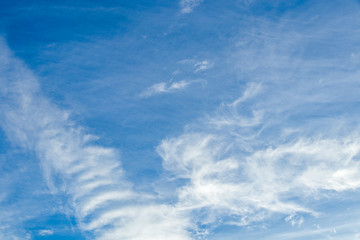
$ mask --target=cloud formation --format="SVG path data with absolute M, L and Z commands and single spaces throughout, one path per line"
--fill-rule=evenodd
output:
M 47 183 L 51 192 L 66 198 L 68 211 L 76 218 L 79 228 L 93 239 L 173 239 L 178 240 L 201 239 L 215 226 L 226 224 L 241 226 L 246 226 L 277 216 L 291 226 L 301 228 L 311 216 L 319 217 L 322 213 L 316 202 L 360 189 L 360 154 L 360 128 L 358 104 L 359 80 L 358 35 L 356 31 L 359 14 L 351 8 L 340 11 L 326 9 L 328 16 L 316 16 L 309 10 L 272 21 L 261 18 L 251 20 L 228 54 L 231 71 L 237 73 L 236 86 L 241 86 L 228 93 L 236 92 L 237 98 L 220 104 L 217 110 L 185 126 L 183 134 L 163 139 L 157 149 L 169 178 L 167 183 L 176 185 L 167 194 L 176 197 L 170 199 L 134 190 L 121 165 L 118 149 L 102 146 L 80 126 L 73 122 L 69 114 L 55 105 L 41 93 L 39 83 L 31 71 L 18 59 L 13 56 L 5 43 L 1 43 L 0 70 L 1 97 L 0 108 L 0 124 L 11 141 L 34 153 L 39 160 Z M 159 94 L 180 91 L 201 80 L 183 81 L 158 83 L 144 90 L 139 96 L 144 98 Z M 314 231 L 301 231 L 274 239 L 292 239 L 299 236 L 311 236 L 315 233 L 335 233 L 331 227 Z M 192 71 L 201 72 L 211 67 L 210 61 L 192 62 Z M 202 1 L 182 1 L 186 14 Z M 13 235 L 8 226 L 1 226 L 0 236 Z M 348 229 L 359 225 L 356 221 L 348 226 L 338 224 L 338 229 Z M 346 234 L 347 239 L 356 239 L 358 234 Z
M 2 52 L 1 59 L 0 77 L 2 99 L 1 108 L 2 115 L 0 123 L 10 140 L 14 143 L 22 146 L 30 151 L 34 151 L 41 163 L 43 174 L 51 192 L 65 196 L 68 200 L 67 207 L 76 217 L 79 228 L 85 232 L 92 233 L 98 240 L 113 239 L 175 239 L 190 239 L 189 234 L 185 229 L 190 228 L 190 223 L 182 211 L 170 205 L 156 203 L 151 195 L 133 192 L 131 185 L 125 178 L 121 165 L 118 151 L 116 149 L 103 147 L 94 143 L 95 137 L 87 134 L 78 126 L 69 119 L 69 113 L 58 108 L 42 95 L 36 78 L 19 59 L 15 59 L 3 40 L 0 47 Z M 50 234 L 49 230 L 44 230 L 40 234 Z
M 360 133 L 359 111 L 353 108 L 357 101 L 357 92 L 360 88 L 357 69 L 358 63 L 353 61 L 351 53 L 355 49 L 349 49 L 342 46 L 354 46 L 354 39 L 358 39 L 350 29 L 354 27 L 351 23 L 359 14 L 347 9 L 346 12 L 336 12 L 336 18 L 321 15 L 321 20 L 311 19 L 304 28 L 300 19 L 310 19 L 306 11 L 290 21 L 287 15 L 275 26 L 262 19 L 258 22 L 252 23 L 256 32 L 249 32 L 249 37 L 244 33 L 237 45 L 237 51 L 232 52 L 234 67 L 244 81 L 243 94 L 233 102 L 223 104 L 214 112 L 186 126 L 184 133 L 180 136 L 164 139 L 157 149 L 163 160 L 163 165 L 174 177 L 186 182 L 179 190 L 179 206 L 203 213 L 200 222 L 204 224 L 228 223 L 241 226 L 263 221 L 277 214 L 284 215 L 284 220 L 294 226 L 301 226 L 308 216 L 318 217 L 322 214 L 320 210 L 313 207 L 316 202 L 327 198 L 331 192 L 338 196 L 349 191 L 358 191 L 360 187 L 359 175 Z M 308 52 L 322 42 L 327 42 L 331 39 L 338 39 L 327 46 L 331 52 L 335 45 L 340 50 L 330 56 L 323 48 L 315 57 Z
M 207 209 L 203 222 L 216 221 L 220 217 L 233 216 L 229 223 L 239 225 L 244 225 L 263 220 L 275 213 L 288 214 L 287 221 L 294 225 L 301 225 L 304 219 L 293 214 L 301 213 L 319 215 L 315 210 L 303 203 L 307 199 L 326 197 L 326 191 L 334 191 L 338 192 L 360 188 L 360 182 L 357 176 L 360 174 L 360 165 L 358 159 L 360 152 L 360 133 L 356 131 L 347 136 L 337 138 L 316 136 L 309 137 L 299 136 L 289 142 L 275 141 L 264 144 L 259 142 L 263 136 L 260 131 L 254 135 L 246 135 L 236 130 L 229 131 L 229 126 L 235 129 L 254 127 L 262 122 L 252 125 L 237 125 L 237 116 L 234 121 L 226 125 L 212 121 L 208 122 L 207 131 L 195 129 L 178 137 L 164 140 L 158 148 L 158 152 L 164 161 L 164 167 L 173 173 L 176 177 L 188 180 L 188 184 L 184 185 L 179 192 L 179 207 L 194 209 Z

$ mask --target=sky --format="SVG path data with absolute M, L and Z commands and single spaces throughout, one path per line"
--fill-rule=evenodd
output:
M 360 2 L 356 0 L 184 0 L 84 1 L 2 0 L 0 7 L 0 239 L 9 240 L 262 240 L 360 240 L 360 45 Z

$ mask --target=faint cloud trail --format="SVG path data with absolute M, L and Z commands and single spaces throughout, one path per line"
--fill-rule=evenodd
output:
M 182 81 L 172 82 L 167 82 L 169 83 L 163 82 L 157 83 L 147 88 L 141 93 L 140 92 L 139 97 L 143 98 L 147 98 L 158 94 L 167 93 L 172 93 L 183 90 L 191 85 L 192 85 L 196 83 L 203 83 L 206 81 L 204 80 L 190 80 L 188 81 L 184 80 L 180 80 Z

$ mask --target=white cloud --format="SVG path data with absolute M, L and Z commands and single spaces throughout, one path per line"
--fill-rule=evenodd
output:
M 186 14 L 192 12 L 194 8 L 195 8 L 203 2 L 203 0 L 180 0 L 181 13 Z
M 203 60 L 205 61 L 198 62 L 194 64 L 195 70 L 195 72 L 204 71 L 212 67 L 213 64 L 208 61 L 209 60 Z
M 18 59 L 14 57 L 3 42 L 0 47 L 3 54 L 1 55 L 0 78 L 2 100 L 1 105 L 2 110 L 0 124 L 12 142 L 35 152 L 40 161 L 44 176 L 50 189 L 54 193 L 66 195 L 69 200 L 67 208 L 73 213 L 77 220 L 79 228 L 84 231 L 90 231 L 94 233 L 97 239 L 116 239 L 120 237 L 128 240 L 151 239 L 163 239 L 186 240 L 191 238 L 187 229 L 191 227 L 185 212 L 171 205 L 156 203 L 155 199 L 147 194 L 137 193 L 133 191 L 129 182 L 125 180 L 117 150 L 96 145 L 91 141 L 97 137 L 86 135 L 81 127 L 77 127 L 69 118 L 69 114 L 59 109 L 43 96 L 39 89 L 37 80 L 27 68 Z M 180 82 L 172 84 L 168 89 L 181 89 L 185 84 Z M 53 234 L 52 230 L 43 229 L 38 234 L 46 235 Z
M 347 38 L 358 39 L 357 35 L 345 38 L 336 38 L 352 32 L 347 29 L 356 17 L 347 15 L 346 20 L 331 16 L 334 21 L 326 21 L 325 25 L 316 25 L 321 31 L 312 27 L 304 32 L 294 32 L 292 24 L 287 30 L 288 19 L 277 27 L 270 23 L 248 38 L 239 48 L 234 60 L 243 79 L 251 79 L 255 83 L 249 83 L 240 98 L 229 104 L 223 104 L 216 113 L 190 125 L 181 136 L 163 140 L 157 150 L 163 159 L 164 167 L 177 178 L 185 179 L 186 183 L 177 190 L 179 202 L 172 204 L 160 204 L 132 190 L 131 185 L 124 178 L 118 154 L 115 149 L 98 146 L 92 142 L 82 130 L 70 121 L 67 113 L 57 108 L 41 95 L 37 81 L 22 63 L 10 56 L 6 46 L 1 56 L 0 77 L 2 99 L 0 124 L 14 143 L 20 144 L 35 152 L 41 161 L 45 176 L 51 189 L 68 195 L 81 229 L 94 232 L 98 239 L 113 239 L 118 236 L 127 239 L 192 239 L 189 230 L 196 229 L 194 218 L 205 224 L 216 223 L 217 220 L 236 225 L 245 225 L 266 219 L 274 213 L 284 214 L 286 221 L 295 226 L 303 223 L 307 214 L 318 214 L 311 204 L 327 196 L 329 192 L 339 193 L 360 188 L 359 176 L 360 172 L 359 156 L 360 146 L 358 112 L 351 103 L 356 105 L 359 91 L 358 66 L 345 59 L 335 57 L 302 55 L 303 51 L 316 49 L 312 39 L 324 41 L 331 39 L 342 41 L 338 46 L 347 46 Z M 142 97 L 147 97 L 160 93 L 174 92 L 188 87 L 189 81 L 156 84 L 142 92 Z M 190 12 L 196 5 L 191 5 L 184 12 Z M 199 64 L 199 71 L 206 66 Z
M 144 206 L 134 206 L 130 205 L 125 208 L 107 212 L 108 213 L 101 216 L 91 224 L 86 227 L 90 229 L 97 229 L 107 225 L 109 223 L 115 223 L 114 227 L 103 233 L 98 239 L 104 240 L 121 239 L 128 240 L 135 239 L 164 240 L 168 239 L 175 240 L 189 240 L 191 239 L 186 229 L 191 228 L 188 218 L 180 211 L 176 208 L 166 205 L 148 205 Z
M 254 97 L 261 92 L 262 86 L 260 83 L 248 82 L 245 90 L 241 97 L 240 97 L 233 102 L 232 102 L 230 106 L 235 107 L 239 104 L 253 97 Z
M 358 231 L 360 224 L 358 221 L 350 221 L 343 224 L 337 225 L 336 228 L 332 227 L 322 227 L 317 224 L 309 228 L 301 229 L 297 231 L 293 231 L 285 233 L 278 234 L 277 233 L 273 239 L 279 239 L 288 240 L 304 238 L 321 239 L 336 239 L 340 240 L 344 239 L 348 240 L 357 239 L 360 235 L 359 231 Z
M 294 215 L 296 214 L 293 214 L 289 215 L 289 216 L 285 218 L 285 221 L 290 223 L 293 227 L 296 226 L 300 227 L 304 222 L 304 218 L 302 216 Z
M 301 20 L 310 18 L 307 14 L 292 20 L 290 26 L 288 15 L 278 26 L 260 19 L 258 23 L 252 23 L 249 36 L 243 33 L 242 44 L 237 46 L 237 52 L 228 52 L 233 58 L 228 62 L 234 62 L 240 78 L 247 82 L 246 88 L 238 99 L 230 103 L 222 104 L 217 111 L 189 124 L 182 135 L 163 140 L 157 149 L 165 168 L 184 183 L 178 192 L 179 202 L 177 206 L 194 210 L 194 218 L 200 219 L 195 213 L 202 212 L 200 224 L 217 224 L 217 222 L 239 225 L 246 225 L 269 219 L 275 214 L 281 214 L 290 225 L 301 227 L 307 222 L 306 217 L 310 215 L 319 217 L 324 210 L 316 207 L 323 199 L 328 199 L 330 193 L 339 198 L 350 191 L 360 192 L 360 165 L 359 161 L 360 149 L 360 129 L 359 112 L 356 107 L 358 102 L 359 80 L 358 63 L 354 63 L 348 52 L 353 51 L 355 39 L 359 40 L 359 36 L 353 33 L 353 21 L 358 18 L 358 13 L 346 13 L 336 12 L 336 19 L 327 13 L 321 21 L 311 19 L 304 28 Z M 316 53 L 311 52 L 321 43 L 324 49 Z M 335 43 L 330 39 L 339 39 Z M 325 44 L 330 41 L 330 47 Z
M 5 223 L 2 223 L 0 226 L 0 239 L 19 240 L 28 240 L 32 239 L 30 234 L 25 232 L 21 229 L 14 229 L 14 226 L 11 226 Z
M 39 230 L 39 235 L 42 236 L 49 236 L 54 234 L 54 231 L 50 229 L 42 229 L 44 230 Z
M 190 81 L 182 80 L 181 81 L 175 82 L 167 82 L 169 83 L 164 82 L 158 83 L 151 86 L 145 89 L 139 96 L 143 98 L 151 97 L 152 96 L 157 94 L 166 93 L 170 93 L 182 90 L 188 87 L 189 85 L 200 82 L 203 82 L 203 80 L 194 80 Z
M 261 146 L 256 139 L 245 139 L 223 128 L 212 133 L 186 133 L 177 138 L 165 139 L 157 149 L 164 162 L 164 167 L 180 178 L 188 179 L 189 183 L 182 187 L 179 192 L 179 206 L 191 209 L 209 209 L 208 216 L 202 221 L 208 221 L 223 216 L 235 216 L 238 225 L 246 224 L 265 219 L 273 213 L 291 214 L 287 220 L 293 225 L 301 225 L 305 220 L 301 217 L 295 217 L 295 213 L 309 213 L 316 216 L 317 212 L 305 204 L 302 204 L 302 199 L 313 199 L 326 196 L 321 192 L 331 190 L 338 192 L 360 188 L 360 181 L 357 177 L 360 173 L 360 165 L 357 159 L 360 152 L 359 132 L 340 138 L 300 138 L 289 143 L 283 143 L 275 142 L 270 145 Z M 293 198 L 301 200 L 294 202 Z
M 164 140 L 157 149 L 163 160 L 164 167 L 176 176 L 188 180 L 179 191 L 179 206 L 194 209 L 206 209 L 202 221 L 215 223 L 221 218 L 231 218 L 228 223 L 241 225 L 266 219 L 273 214 L 278 213 L 290 216 L 286 221 L 295 226 L 302 225 L 307 214 L 318 216 L 318 209 L 314 209 L 310 204 L 328 197 L 329 192 L 341 194 L 345 191 L 360 189 L 360 165 L 358 160 L 360 152 L 360 123 L 358 119 L 359 112 L 354 106 L 358 103 L 357 93 L 360 88 L 358 77 L 358 64 L 354 64 L 347 50 L 343 46 L 355 46 L 353 41 L 360 38 L 351 30 L 352 22 L 358 18 L 358 14 L 339 15 L 336 19 L 328 17 L 320 23 L 312 19 L 304 28 L 301 19 L 307 19 L 307 15 L 299 17 L 289 27 L 287 18 L 278 25 L 261 20 L 251 26 L 255 33 L 250 31 L 248 37 L 245 32 L 236 53 L 229 53 L 233 58 L 240 78 L 248 81 L 242 95 L 232 103 L 222 104 L 216 112 L 188 125 L 183 134 L 177 137 Z M 329 39 L 339 39 L 334 45 L 339 46 L 332 56 L 327 55 L 333 46 L 321 45 L 327 50 L 314 56 L 310 49 L 314 49 L 321 43 L 329 42 Z M 340 57 L 338 50 L 344 52 Z
M 205 59 L 200 61 L 195 59 L 184 59 L 178 62 L 178 63 L 187 65 L 191 65 L 194 70 L 194 73 L 201 72 L 201 71 L 205 71 L 213 67 L 214 63 L 209 60 Z

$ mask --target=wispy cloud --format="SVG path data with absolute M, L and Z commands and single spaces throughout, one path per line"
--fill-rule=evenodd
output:
M 145 89 L 139 96 L 144 98 L 163 93 L 170 93 L 179 91 L 183 90 L 189 86 L 190 85 L 195 83 L 204 82 L 204 80 L 190 80 L 192 81 L 180 80 L 182 81 L 175 82 L 171 82 L 165 83 L 167 82 L 161 82 L 153 85 Z
M 294 226 L 301 227 L 309 216 L 320 216 L 321 211 L 311 204 L 328 198 L 330 192 L 340 196 L 346 192 L 360 189 L 360 181 L 356 178 L 360 173 L 358 158 L 360 151 L 360 123 L 358 119 L 359 110 L 355 109 L 359 88 L 357 63 L 353 62 L 351 53 L 354 49 L 346 49 L 342 46 L 355 46 L 354 41 L 360 37 L 354 34 L 352 23 L 359 15 L 347 9 L 347 13 L 337 12 L 336 21 L 332 16 L 318 21 L 311 19 L 303 28 L 301 19 L 308 19 L 308 11 L 290 22 L 288 15 L 277 25 L 260 19 L 255 28 L 257 32 L 243 35 L 235 53 L 231 53 L 232 59 L 241 78 L 249 79 L 240 97 L 232 102 L 222 104 L 217 111 L 187 126 L 184 133 L 177 137 L 163 140 L 157 150 L 163 160 L 164 167 L 176 177 L 187 181 L 179 190 L 179 206 L 204 212 L 200 222 L 216 224 L 220 221 L 238 225 L 248 225 L 255 222 L 267 220 L 275 214 L 283 214 L 284 220 Z M 315 57 L 309 52 L 321 43 L 324 43 L 322 51 L 317 52 Z M 341 50 L 335 51 L 334 45 Z M 324 44 L 331 41 L 330 45 Z
M 203 0 L 180 0 L 181 13 L 186 14 L 192 12 L 194 8 L 195 8 L 203 2 Z
M 1 46 L 1 76 L 0 80 L 2 101 L 1 105 L 1 126 L 13 143 L 18 144 L 34 152 L 41 162 L 43 173 L 50 190 L 54 193 L 66 195 L 68 199 L 67 208 L 76 217 L 79 228 L 84 231 L 89 231 L 96 235 L 96 239 L 158 239 L 191 239 L 186 229 L 191 227 L 185 212 L 170 205 L 160 204 L 147 194 L 138 193 L 133 191 L 130 183 L 125 179 L 117 149 L 102 147 L 92 142 L 94 138 L 83 131 L 81 127 L 77 127 L 69 118 L 69 113 L 58 108 L 42 95 L 36 78 L 20 60 L 14 58 L 3 41 Z M 40 234 L 50 234 L 52 230 L 42 230 Z M 181 85 L 172 84 L 174 90 Z
M 360 89 L 358 56 L 360 36 L 357 31 L 359 14 L 355 5 L 338 11 L 339 5 L 332 9 L 310 8 L 292 15 L 284 14 L 275 21 L 253 17 L 242 30 L 237 46 L 230 47 L 226 63 L 234 64 L 230 70 L 238 74 L 232 89 L 239 97 L 220 104 L 219 108 L 200 119 L 188 124 L 182 134 L 163 139 L 157 148 L 165 169 L 171 178 L 166 180 L 177 185 L 166 194 L 177 196 L 170 200 L 137 191 L 127 179 L 117 149 L 101 146 L 83 128 L 72 121 L 69 112 L 62 110 L 42 94 L 36 77 L 19 59 L 15 58 L 5 44 L 1 42 L 0 69 L 0 124 L 13 144 L 21 145 L 39 159 L 42 171 L 51 192 L 68 200 L 66 207 L 75 218 L 80 229 L 93 234 L 96 239 L 155 240 L 169 239 L 186 240 L 199 238 L 214 226 L 225 224 L 248 226 L 256 222 L 264 222 L 273 216 L 296 228 L 302 228 L 312 216 L 320 217 L 324 210 L 319 206 L 324 199 L 330 201 L 352 191 L 357 193 L 360 188 L 360 126 L 358 104 L 358 93 Z M 139 96 L 144 98 L 160 94 L 180 91 L 201 80 L 189 81 L 183 80 L 157 83 L 144 90 Z M 358 222 L 344 226 L 340 221 L 335 232 L 332 227 L 265 237 L 267 239 L 291 239 L 327 233 L 337 234 L 342 227 L 347 230 L 359 226 Z M 191 72 L 199 73 L 211 68 L 211 61 L 191 61 Z M 181 1 L 183 14 L 191 12 L 202 1 Z M 11 236 L 18 237 L 9 224 L 0 226 L 0 238 Z M 0 220 L 1 225 L 8 216 L 14 219 L 21 214 L 4 213 Z M 360 233 L 348 231 L 345 239 L 357 239 Z M 26 232 L 19 235 L 23 239 L 32 238 Z M 216 79 L 218 87 L 222 79 Z
M 184 59 L 178 62 L 181 64 L 191 65 L 191 66 L 194 70 L 193 69 L 194 73 L 199 73 L 197 72 L 205 71 L 213 67 L 214 63 L 209 60 L 205 59 L 200 61 L 195 59 Z
M 298 216 L 294 214 L 292 214 L 288 216 L 285 219 L 285 221 L 290 223 L 293 227 L 296 226 L 301 226 L 304 222 L 304 218 L 302 216 Z
M 316 216 L 318 212 L 301 203 L 303 198 L 314 199 L 322 196 L 321 192 L 333 190 L 338 192 L 360 188 L 360 182 L 357 177 L 360 173 L 360 166 L 356 158 L 360 152 L 359 132 L 340 138 L 301 137 L 290 143 L 283 143 L 275 141 L 269 146 L 262 145 L 258 138 L 264 135 L 247 136 L 235 131 L 229 131 L 223 127 L 214 132 L 209 124 L 208 131 L 197 133 L 186 133 L 180 137 L 164 140 L 157 150 L 164 161 L 164 167 L 180 178 L 188 179 L 189 183 L 179 190 L 180 207 L 198 209 L 207 208 L 209 216 L 202 220 L 206 222 L 222 215 L 233 216 L 232 224 L 245 225 L 255 221 L 259 221 L 274 213 L 290 214 L 285 220 L 294 225 L 301 225 L 304 219 L 300 216 L 295 218 L 294 213 L 309 213 Z M 301 201 L 293 201 L 294 197 Z M 239 126 L 243 128 L 253 126 Z
M 209 60 L 203 60 L 205 61 L 198 62 L 194 64 L 195 69 L 196 67 L 195 72 L 204 71 L 212 67 L 213 64 L 208 61 Z
M 43 230 L 39 230 L 39 235 L 42 236 L 49 236 L 54 234 L 54 231 L 50 229 L 41 229 Z

